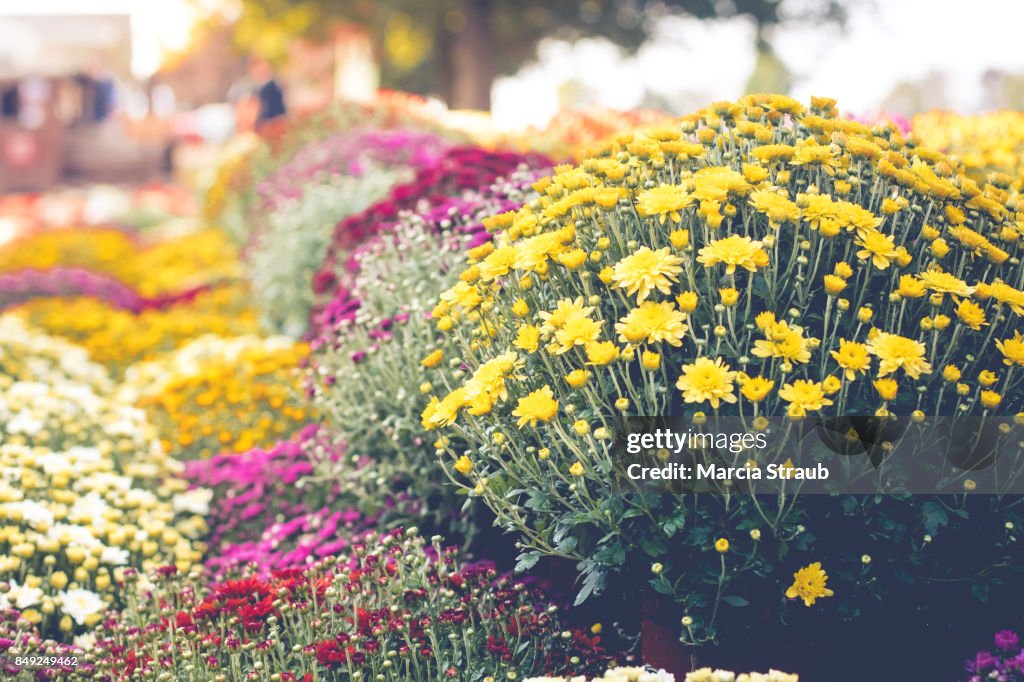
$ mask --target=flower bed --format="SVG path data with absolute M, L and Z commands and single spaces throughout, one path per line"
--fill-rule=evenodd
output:
M 373 527 L 373 521 L 354 509 L 337 510 L 337 484 L 311 485 L 306 479 L 316 472 L 309 455 L 312 448 L 319 448 L 319 457 L 339 461 L 344 453 L 328 449 L 316 425 L 302 430 L 296 437 L 265 450 L 257 448 L 244 453 L 220 455 L 208 460 L 186 462 L 185 477 L 200 489 L 210 491 L 214 501 L 208 516 L 210 551 L 206 566 L 220 574 L 250 567 L 264 578 L 270 571 L 307 566 L 309 561 L 335 555 L 350 547 L 352 541 Z
M 227 670 L 235 678 L 279 676 L 288 680 L 379 678 L 398 681 L 496 678 L 515 679 L 540 669 L 582 670 L 585 660 L 601 661 L 593 647 L 581 648 L 571 632 L 562 633 L 557 613 L 528 589 L 483 566 L 465 566 L 435 538 L 429 545 L 413 533 L 393 532 L 358 543 L 347 556 L 300 570 L 274 572 L 268 579 L 246 578 L 203 585 L 192 576 L 165 571 L 149 597 L 128 608 L 118 621 L 108 621 L 98 629 L 95 652 L 97 670 L 116 681 L 151 670 L 177 677 L 190 674 L 209 680 Z
M 0 514 L 5 522 L 0 540 L 0 580 L 4 580 L 6 605 L 21 611 L 21 617 L 48 635 L 66 638 L 96 626 L 107 606 L 124 604 L 125 596 L 116 584 L 126 567 L 150 568 L 171 562 L 186 570 L 201 558 L 203 546 L 198 540 L 207 529 L 200 510 L 190 507 L 179 465 L 163 451 L 143 413 L 109 395 L 110 381 L 101 368 L 73 351 L 65 353 L 62 342 L 26 333 L 26 344 L 4 344 L 5 373 L 0 379 Z M 10 333 L 13 322 L 0 317 L 0 329 Z
M 161 354 L 174 350 L 205 334 L 232 336 L 256 333 L 259 327 L 256 310 L 252 307 L 249 290 L 245 285 L 238 284 L 203 290 L 165 307 L 145 308 L 137 314 L 93 298 L 37 298 L 11 311 L 33 326 L 78 344 L 86 349 L 92 359 L 105 365 L 116 376 L 120 376 L 131 364 L 155 359 Z
M 307 355 L 307 347 L 284 337 L 259 338 L 254 336 L 229 338 L 208 335 L 199 338 L 166 357 L 129 368 L 121 393 L 146 410 L 158 430 L 165 447 L 182 459 L 203 459 L 225 452 L 243 452 L 256 447 L 267 447 L 291 435 L 305 424 L 312 411 L 298 396 L 298 366 Z

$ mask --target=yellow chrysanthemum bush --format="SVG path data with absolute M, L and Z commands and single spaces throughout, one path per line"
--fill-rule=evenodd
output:
M 16 320 L 0 316 L 0 336 L 4 341 L 0 359 L 4 374 L 0 375 L 0 606 L 16 609 L 45 634 L 65 639 L 96 625 L 107 607 L 121 604 L 125 594 L 118 584 L 127 569 L 148 570 L 171 563 L 185 570 L 200 559 L 203 546 L 198 540 L 206 531 L 203 492 L 186 493 L 187 483 L 178 476 L 182 466 L 165 454 L 143 412 L 113 396 L 105 370 L 60 341 L 26 328 Z
M 309 403 L 301 396 L 299 370 L 308 353 L 308 347 L 284 337 L 245 336 L 228 338 L 206 335 L 158 359 L 129 367 L 119 391 L 120 396 L 145 410 L 156 427 L 164 447 L 182 460 L 203 459 L 222 453 L 241 453 L 256 447 L 268 447 L 289 437 L 307 424 L 312 415 Z
M 70 228 L 40 232 L 7 244 L 0 251 L 0 273 L 15 273 L 24 269 L 45 270 L 53 268 L 80 268 L 93 273 L 110 275 L 144 297 L 156 297 L 238 278 L 243 272 L 234 246 L 224 233 L 215 229 L 197 230 L 152 243 L 144 243 L 136 234 L 112 228 Z
M 991 173 L 1008 174 L 1018 186 L 1024 175 L 1024 113 L 1017 111 L 995 111 L 982 114 L 966 115 L 948 111 L 932 111 L 915 115 L 911 121 L 911 131 L 914 138 L 923 144 L 943 151 L 961 161 L 969 174 L 979 180 L 987 179 Z
M 440 455 L 453 482 L 493 510 L 504 528 L 519 535 L 522 568 L 549 554 L 577 560 L 582 577 L 579 601 L 620 573 L 675 601 L 684 615 L 681 638 L 691 644 L 717 638 L 723 617 L 736 629 L 750 624 L 741 607 L 756 601 L 770 608 L 802 603 L 854 615 L 864 597 L 894 589 L 891 567 L 932 563 L 924 574 L 942 580 L 962 573 L 962 555 L 947 565 L 920 536 L 981 523 L 966 520 L 979 507 L 1003 520 L 1017 514 L 997 501 L 946 507 L 922 497 L 797 496 L 798 486 L 767 497 L 730 492 L 673 495 L 619 485 L 617 440 L 630 429 L 629 417 L 674 415 L 698 426 L 727 416 L 745 421 L 751 434 L 770 429 L 798 430 L 818 415 L 906 415 L 923 422 L 944 415 L 1011 416 L 1022 408 L 1024 276 L 1020 258 L 1023 218 L 1016 195 L 1000 185 L 978 185 L 940 153 L 911 145 L 892 126 L 872 127 L 839 118 L 833 100 L 814 99 L 809 108 L 785 96 L 756 96 L 712 106 L 671 126 L 621 138 L 536 185 L 541 198 L 491 221 L 499 230 L 493 251 L 472 260 L 458 282 L 442 295 L 433 313 L 439 332 L 454 340 L 465 376 L 439 384 L 422 414 L 422 425 L 442 438 Z M 971 560 L 990 567 L 1016 551 L 1001 522 L 967 532 L 988 542 Z M 818 539 L 840 525 L 847 529 L 841 545 Z M 861 561 L 877 544 L 886 561 Z
M 249 288 L 241 284 L 230 284 L 199 292 L 196 296 L 165 307 L 147 309 L 137 313 L 123 309 L 100 300 L 84 297 L 62 298 L 38 298 L 16 308 L 14 312 L 29 324 L 55 336 L 62 337 L 85 348 L 93 360 L 103 364 L 118 378 L 133 363 L 153 360 L 206 334 L 229 336 L 253 334 L 259 331 L 258 315 L 251 303 Z

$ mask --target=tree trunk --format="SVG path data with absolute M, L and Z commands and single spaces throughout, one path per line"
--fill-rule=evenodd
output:
M 461 0 L 464 19 L 462 30 L 454 34 L 450 52 L 451 78 L 451 97 L 448 103 L 452 108 L 489 110 L 491 89 L 496 73 L 496 46 L 493 33 L 492 17 L 494 0 Z
M 450 106 L 453 99 L 453 59 L 452 50 L 457 38 L 448 30 L 443 12 L 439 12 L 435 29 L 435 35 L 434 82 L 433 93 Z

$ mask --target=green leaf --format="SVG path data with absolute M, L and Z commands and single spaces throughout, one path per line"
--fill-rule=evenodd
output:
M 593 594 L 599 593 L 605 585 L 606 577 L 603 570 L 595 564 L 591 564 L 588 570 L 586 569 L 585 576 L 581 588 L 574 601 L 574 606 L 578 606 Z
M 940 527 L 948 526 L 949 520 L 949 516 L 945 509 L 938 503 L 931 499 L 922 506 L 923 521 L 926 534 L 936 535 Z
M 730 606 L 737 607 L 744 607 L 750 605 L 749 601 L 742 597 L 734 595 L 729 595 L 721 598 L 722 602 Z
M 536 552 L 530 552 L 519 555 L 515 568 L 515 573 L 523 573 L 529 570 L 535 566 L 540 558 L 540 554 Z

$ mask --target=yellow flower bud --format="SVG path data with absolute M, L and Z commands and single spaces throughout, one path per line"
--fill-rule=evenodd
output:
M 659 368 L 661 363 L 661 357 L 659 353 L 648 351 L 644 351 L 641 356 L 641 363 L 644 368 L 650 370 L 655 370 Z
M 49 580 L 51 586 L 58 590 L 63 590 L 67 585 L 69 581 L 68 576 L 62 571 L 57 571 L 50 575 Z

